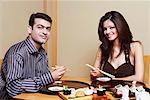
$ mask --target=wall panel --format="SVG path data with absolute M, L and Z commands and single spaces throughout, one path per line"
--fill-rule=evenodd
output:
M 58 53 L 58 64 L 61 65 L 66 65 L 69 71 L 65 74 L 68 76 L 79 76 L 88 77 L 89 75 L 89 69 L 84 65 L 87 63 L 93 64 L 94 62 L 96 52 L 98 47 L 100 43 L 98 39 L 97 28 L 98 30 L 98 25 L 100 17 L 104 15 L 107 11 L 115 10 L 118 11 L 123 14 L 129 25 L 134 37 L 134 40 L 139 40 L 143 43 L 144 49 L 144 54 L 150 54 L 150 31 L 149 27 L 150 23 L 150 1 L 146 0 L 129 0 L 123 0 L 125 1 L 119 0 L 58 0 Z

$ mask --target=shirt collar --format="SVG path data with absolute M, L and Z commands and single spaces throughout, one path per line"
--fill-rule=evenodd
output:
M 28 36 L 25 40 L 25 43 L 28 49 L 28 50 L 31 54 L 38 53 L 38 50 L 37 49 L 33 44 L 29 38 Z M 40 49 L 39 48 L 39 50 L 40 50 Z

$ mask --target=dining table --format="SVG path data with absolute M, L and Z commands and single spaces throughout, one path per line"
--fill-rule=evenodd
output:
M 24 93 L 17 95 L 12 99 L 17 100 L 62 100 L 62 98 L 58 95 L 60 94 L 53 95 L 41 93 Z M 86 83 L 90 84 L 91 82 L 90 78 L 86 77 L 73 77 L 75 76 L 72 77 L 68 76 L 64 76 L 64 78 L 63 76 L 61 80 L 70 80 L 74 81 L 74 80 Z M 92 100 L 88 98 L 87 98 L 84 100 Z M 90 98 L 92 97 L 91 95 Z M 84 98 L 80 99 L 81 100 Z
M 62 84 L 67 84 L 71 87 L 79 88 L 84 87 L 89 87 L 90 89 L 90 86 L 94 87 L 98 87 L 100 85 L 106 87 L 110 85 L 113 87 L 117 84 L 121 84 L 122 82 L 126 84 L 131 85 L 131 82 L 117 81 L 103 82 L 95 81 L 91 81 L 90 77 L 75 77 L 65 76 L 59 81 L 65 82 Z M 18 95 L 14 97 L 14 100 L 69 100 L 67 95 L 64 95 L 63 92 L 59 92 L 56 94 L 50 94 L 42 92 L 38 92 L 40 93 L 23 93 Z M 71 100 L 109 100 L 107 99 L 106 99 L 107 97 L 105 99 L 105 96 L 98 96 L 98 95 L 94 93 L 93 95 L 90 95 L 82 97 L 71 99 Z M 109 99 L 110 100 L 118 100 L 121 98 L 116 97 L 113 95 L 109 94 L 111 99 Z M 144 83 L 140 82 L 144 87 L 148 87 L 150 85 L 145 85 Z M 135 97 L 131 97 L 131 99 L 135 100 Z M 77 84 L 80 83 L 82 86 L 81 87 Z M 74 82 L 73 84 L 69 82 Z M 102 98 L 104 99 L 99 99 Z M 65 83 L 66 82 L 68 83 Z

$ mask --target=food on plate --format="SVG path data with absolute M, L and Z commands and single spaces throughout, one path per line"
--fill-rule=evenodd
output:
M 84 91 L 85 95 L 92 95 L 93 93 L 93 89 L 85 88 Z
M 121 84 L 119 84 L 115 86 L 116 91 L 117 90 L 116 94 L 118 95 L 122 95 L 122 91 L 123 87 Z
M 76 97 L 80 97 L 85 96 L 85 94 L 83 90 L 77 90 L 75 94 Z
M 64 85 L 63 88 L 63 94 L 65 95 L 67 95 L 71 94 L 71 89 L 69 89 L 67 85 Z
M 99 86 L 96 90 L 97 95 L 101 96 L 105 95 L 105 93 L 106 89 L 99 85 Z
M 105 95 L 106 89 L 102 88 L 98 88 L 100 89 L 97 89 L 97 95 L 101 96 Z
M 108 100 L 114 100 L 114 98 L 112 94 L 112 93 L 107 91 L 106 93 L 105 91 L 105 93 L 108 98 Z
M 63 94 L 66 95 L 70 95 L 71 93 L 71 89 L 66 89 L 68 90 L 63 90 Z

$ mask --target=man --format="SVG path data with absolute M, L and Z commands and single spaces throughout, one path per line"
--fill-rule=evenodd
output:
M 43 13 L 35 13 L 30 16 L 28 30 L 29 35 L 25 40 L 14 45 L 8 50 L 4 58 L 2 65 L 2 73 L 4 77 L 3 79 L 5 80 L 6 84 L 5 86 L 9 96 L 12 97 L 21 93 L 26 92 L 38 92 L 41 87 L 52 83 L 56 80 L 58 80 L 62 77 L 66 70 L 67 69 L 63 66 L 61 66 L 54 71 L 52 72 L 50 72 L 48 64 L 48 59 L 45 51 L 43 47 L 42 48 L 42 44 L 46 43 L 49 37 L 51 29 L 52 22 L 51 18 L 47 15 Z

